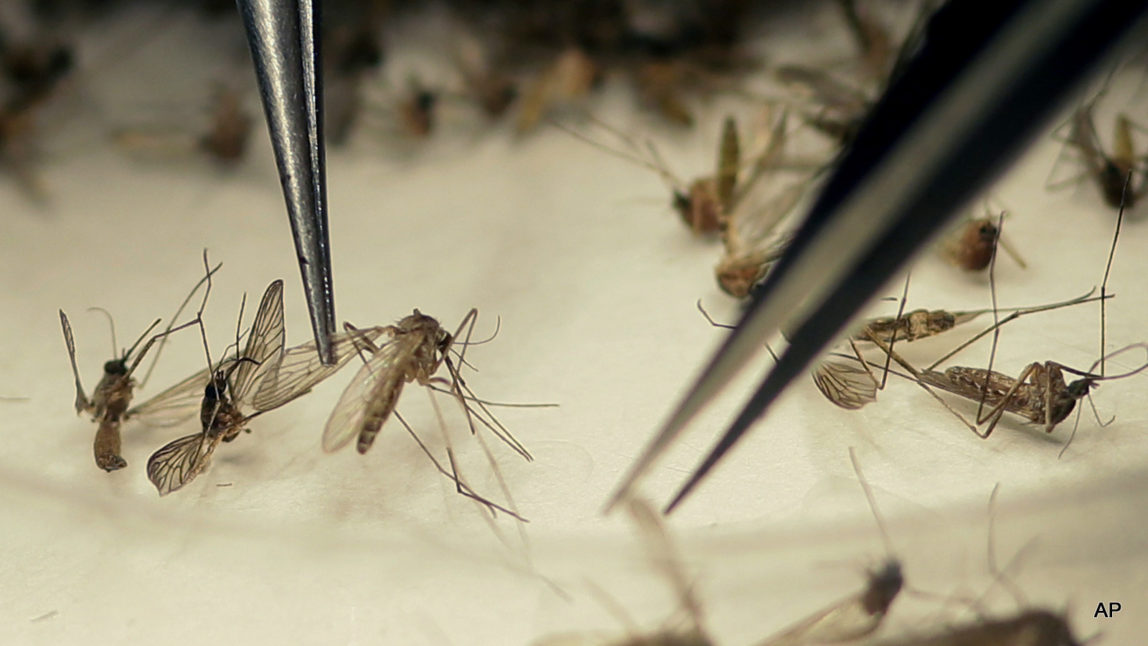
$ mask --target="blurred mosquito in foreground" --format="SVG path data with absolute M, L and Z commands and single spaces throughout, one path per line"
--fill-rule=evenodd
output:
M 487 406 L 530 407 L 549 407 L 555 404 L 511 404 L 490 402 L 477 397 L 460 374 L 460 366 L 468 365 L 465 358 L 466 347 L 475 343 L 471 339 L 477 315 L 476 308 L 469 311 L 453 335 L 446 331 L 437 320 L 416 310 L 396 324 L 382 328 L 373 336 L 366 335 L 349 323 L 345 323 L 346 335 L 364 359 L 364 364 L 352 379 L 333 410 L 324 430 L 322 444 L 324 451 L 336 452 L 355 439 L 358 452 L 365 455 L 382 427 L 393 412 L 439 472 L 455 483 L 457 492 L 484 505 L 489 509 L 502 511 L 520 519 L 517 513 L 496 504 L 474 492 L 459 476 L 453 453 L 448 441 L 446 450 L 451 470 L 444 468 L 425 444 L 395 409 L 405 384 L 415 382 L 431 391 L 448 394 L 457 401 L 465 416 L 472 435 L 477 435 L 476 420 L 505 444 L 529 462 L 534 458 L 493 415 Z M 434 376 L 444 364 L 448 377 Z M 387 337 L 377 345 L 372 341 L 379 336 Z M 458 360 L 457 366 L 450 356 L 453 351 Z M 456 344 L 464 346 L 461 351 L 454 350 Z M 432 393 L 432 401 L 439 412 Z
M 100 310 L 108 317 L 112 332 L 113 358 L 104 364 L 102 377 L 89 399 L 84 392 L 76 362 L 74 338 L 69 320 L 63 310 L 58 311 L 76 385 L 75 407 L 77 414 L 87 412 L 99 423 L 93 445 L 96 465 L 109 472 L 123 468 L 128 464 L 121 455 L 120 425 L 124 420 L 136 387 L 146 385 L 151 369 L 140 384 L 133 377 L 135 371 L 156 341 L 163 340 L 172 333 L 195 324 L 195 319 L 175 327 L 175 322 L 195 293 L 221 265 L 209 270 L 208 275 L 197 283 L 171 318 L 167 329 L 148 338 L 149 334 L 161 323 L 162 319 L 156 319 L 140 336 L 132 346 L 116 357 L 116 343 L 114 322 L 105 310 Z M 153 358 L 152 367 L 158 361 L 163 345 L 162 341 Z M 146 337 L 146 343 L 140 348 Z
M 797 646 L 807 644 L 824 644 L 848 642 L 870 635 L 880 627 L 892 603 L 896 599 L 904 584 L 901 562 L 894 556 L 889 538 L 876 504 L 874 495 L 861 469 L 854 451 L 851 447 L 849 453 L 853 467 L 874 517 L 886 549 L 886 558 L 880 567 L 868 571 L 866 587 L 860 591 L 809 615 L 776 635 L 763 641 L 757 646 Z
M 656 513 L 646 501 L 634 497 L 626 501 L 626 508 L 650 554 L 650 560 L 669 582 L 680 599 L 685 616 L 684 626 L 667 625 L 647 634 L 639 634 L 637 628 L 631 628 L 627 636 L 619 638 L 583 633 L 564 633 L 545 636 L 532 642 L 532 646 L 713 646 L 715 642 L 708 635 L 703 624 L 702 605 L 692 591 L 694 587 L 682 570 L 681 560 L 664 526 Z M 616 605 L 603 591 L 598 590 L 604 601 L 610 601 L 606 607 L 613 609 Z M 619 609 L 618 613 L 627 625 L 631 623 Z
M 202 324 L 202 307 L 198 319 L 208 367 L 134 409 L 134 414 L 143 415 L 162 413 L 186 419 L 189 402 L 199 401 L 201 431 L 175 440 L 156 451 L 149 459 L 147 469 L 148 477 L 162 496 L 182 488 L 206 469 L 214 452 L 221 442 L 233 441 L 252 419 L 265 412 L 281 406 L 310 391 L 312 387 L 338 370 L 354 353 L 354 344 L 348 334 L 335 335 L 332 340 L 336 362 L 329 366 L 321 364 L 314 341 L 284 351 L 282 280 L 276 280 L 268 286 L 247 336 L 243 351 L 239 350 L 239 335 L 237 331 L 235 356 L 212 363 L 205 330 Z M 359 331 L 356 338 L 376 338 L 383 331 L 379 328 Z

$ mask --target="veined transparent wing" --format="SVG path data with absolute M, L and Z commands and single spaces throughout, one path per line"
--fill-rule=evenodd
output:
M 358 350 L 372 345 L 388 328 L 373 327 L 340 333 L 331 337 L 336 362 L 332 365 L 323 364 L 316 350 L 316 343 L 312 341 L 286 350 L 278 366 L 263 377 L 252 402 L 255 411 L 266 411 L 279 407 L 308 392 L 316 385 L 342 368 L 351 357 L 356 356 Z
M 147 470 L 148 478 L 157 489 L 160 496 L 164 496 L 185 486 L 206 468 L 215 449 L 222 437 L 209 438 L 203 433 L 197 433 L 174 440 L 157 451 L 148 459 Z
M 858 364 L 853 364 L 836 361 L 823 361 L 817 365 L 811 374 L 816 385 L 823 395 L 834 404 L 844 409 L 855 410 L 876 401 L 877 384 L 871 374 Z
M 266 289 L 250 331 L 246 346 L 240 356 L 241 360 L 231 377 L 230 384 L 232 401 L 241 404 L 249 403 L 248 394 L 252 392 L 253 386 L 275 369 L 281 360 L 284 351 L 285 337 L 283 314 L 283 280 L 275 280 Z
M 124 414 L 124 419 L 137 419 L 148 426 L 166 427 L 178 425 L 198 414 L 205 390 L 210 380 L 211 370 L 204 368 L 142 403 L 131 408 Z
M 402 378 L 398 379 L 395 387 L 384 393 L 377 392 L 380 381 L 395 381 L 393 373 L 402 364 L 409 353 L 408 344 L 392 340 L 380 347 L 352 379 L 338 401 L 325 427 L 321 444 L 326 452 L 336 452 L 360 434 L 366 412 L 369 406 L 381 406 L 389 412 L 393 409 L 403 383 Z M 371 400 L 381 397 L 389 398 L 389 402 L 375 402 Z

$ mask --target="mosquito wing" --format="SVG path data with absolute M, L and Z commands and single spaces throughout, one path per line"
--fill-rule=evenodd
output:
M 777 76 L 784 83 L 800 87 L 804 92 L 813 96 L 816 101 L 829 108 L 851 113 L 858 112 L 864 109 L 868 102 L 868 98 L 858 90 L 839 81 L 825 72 L 801 66 L 787 65 L 777 69 Z
M 285 336 L 283 316 L 283 280 L 276 280 L 271 283 L 265 292 L 250 331 L 246 346 L 239 358 L 240 364 L 235 370 L 230 383 L 232 399 L 238 404 L 248 403 L 248 396 L 254 385 L 276 368 L 281 361 L 284 351 Z
M 263 378 L 253 400 L 253 406 L 256 411 L 264 411 L 276 408 L 310 391 L 310 389 L 336 372 L 368 342 L 372 343 L 385 333 L 385 327 L 375 327 L 339 333 L 331 338 L 336 363 L 329 365 L 323 364 L 316 350 L 316 345 L 313 341 L 285 350 L 277 368 Z
M 211 371 L 206 368 L 197 372 L 140 404 L 129 409 L 124 415 L 124 419 L 138 419 L 148 426 L 167 427 L 177 425 L 199 414 L 205 388 L 209 384 Z
M 878 385 L 871 374 L 859 365 L 835 361 L 824 361 L 817 365 L 811 375 L 817 387 L 826 398 L 834 404 L 844 409 L 855 410 L 875 401 Z
M 879 570 L 870 574 L 870 579 L 865 589 L 806 617 L 782 632 L 761 642 L 756 646 L 794 646 L 816 644 L 833 644 L 853 641 L 873 633 L 881 624 L 891 604 L 901 589 L 903 581 L 899 562 L 890 561 Z
M 322 442 L 324 452 L 335 452 L 359 435 L 366 420 L 365 414 L 370 407 L 384 412 L 384 419 L 393 409 L 404 381 L 401 377 L 397 378 L 394 372 L 402 367 L 405 358 L 409 355 L 408 344 L 392 341 L 381 346 L 356 374 L 339 399 L 325 427 Z
M 159 449 L 149 459 L 147 465 L 147 474 L 149 479 L 156 488 L 161 497 L 181 488 L 190 482 L 205 469 L 222 435 L 212 439 L 200 432 L 176 440 Z

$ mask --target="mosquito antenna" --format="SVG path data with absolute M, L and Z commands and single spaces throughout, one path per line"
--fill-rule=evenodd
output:
M 455 340 L 460 338 L 464 328 L 468 328 L 465 338 L 461 343 L 463 350 L 458 354 L 460 362 L 465 365 L 470 365 L 465 362 L 465 351 L 470 342 L 477 316 L 477 309 L 471 309 L 460 323 L 455 333 L 451 338 L 451 345 L 453 346 Z M 458 372 L 452 369 L 452 373 Z M 455 376 L 456 380 L 459 377 Z
M 105 309 L 97 306 L 87 308 L 89 312 L 95 311 L 103 314 L 107 318 L 111 332 L 112 346 L 112 351 L 111 356 L 114 358 L 118 356 L 119 348 L 117 341 L 113 316 Z
M 979 420 L 987 400 L 990 380 L 988 376 L 992 371 L 999 340 L 1000 330 L 1000 323 L 995 278 L 995 268 L 997 257 L 997 247 L 996 243 L 1000 238 L 1002 232 L 1004 217 L 1004 211 L 997 217 L 997 228 L 989 262 L 989 281 L 992 307 L 993 323 L 992 341 L 989 360 L 981 391 L 981 398 L 978 404 L 977 416 Z
M 124 352 L 123 357 L 125 360 L 133 354 L 143 340 L 148 337 L 149 333 L 157 327 L 162 322 L 162 318 L 157 318 L 137 339 L 130 348 L 129 348 Z
M 501 323 L 501 318 L 500 315 L 496 317 L 496 328 L 492 334 L 488 338 L 478 341 L 467 340 L 462 342 L 456 342 L 455 345 L 469 346 L 480 345 L 490 342 L 496 338 L 500 331 Z
M 1106 305 L 1104 298 L 1110 273 L 1114 258 L 1115 251 L 1123 219 L 1128 191 L 1132 177 L 1131 169 L 1127 175 L 1122 191 L 1121 200 L 1114 234 L 1107 261 L 1103 279 L 1100 290 L 1101 295 L 1100 310 L 1100 376 L 1105 376 L 1105 368 L 1104 355 L 1106 351 Z

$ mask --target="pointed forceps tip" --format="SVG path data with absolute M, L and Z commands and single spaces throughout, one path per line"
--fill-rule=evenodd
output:
M 328 227 L 322 111 L 322 91 L 318 41 L 319 27 L 318 6 L 311 0 L 236 0 L 245 28 L 286 204 L 313 330 L 320 356 L 326 364 L 334 361 L 330 336 L 334 333 L 335 321 Z

